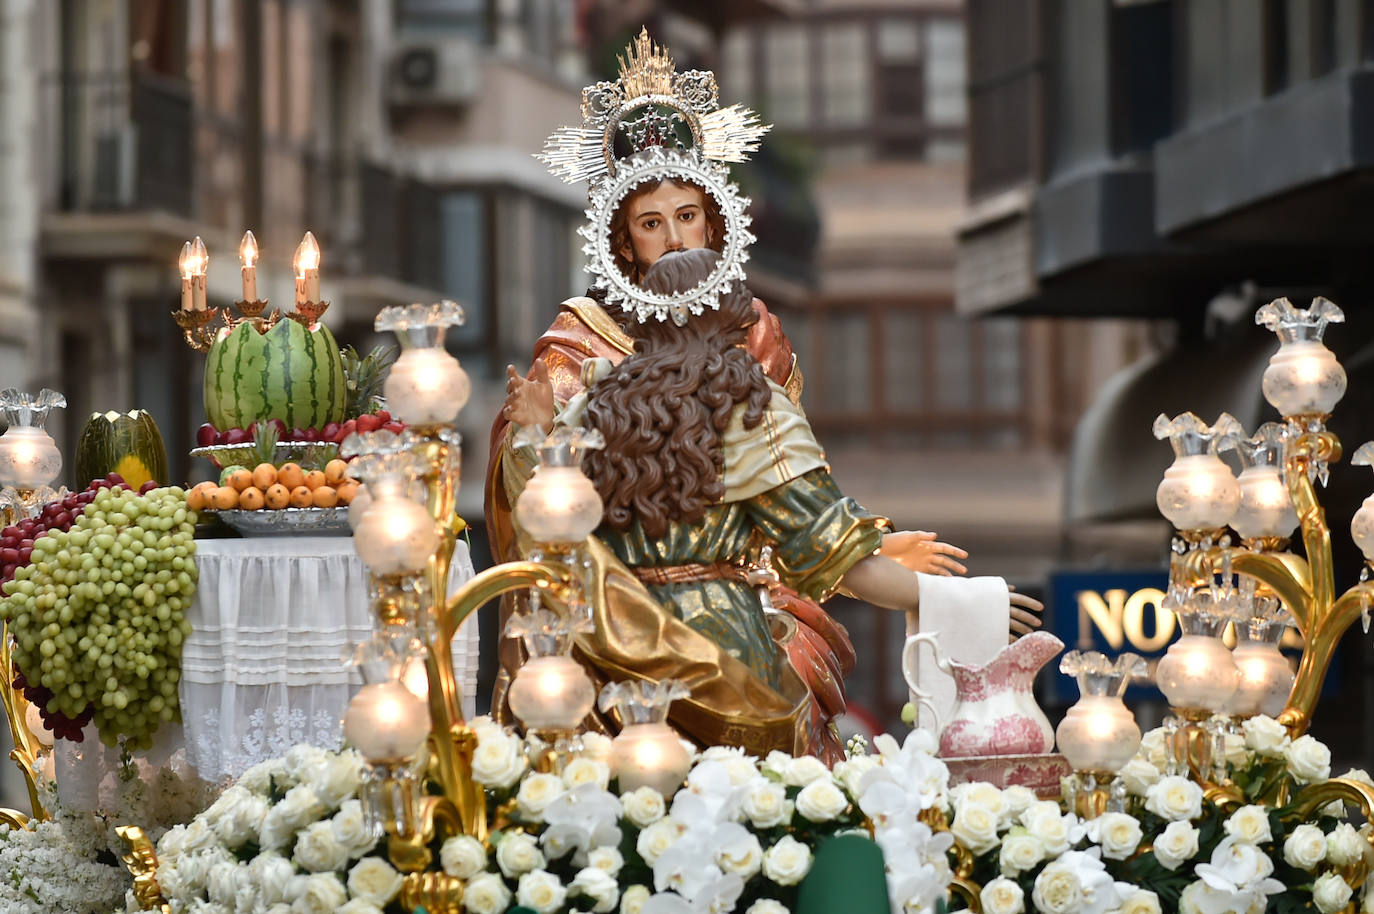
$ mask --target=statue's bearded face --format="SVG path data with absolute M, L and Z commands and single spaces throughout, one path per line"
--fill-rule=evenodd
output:
M 626 226 L 628 237 L 617 252 L 627 261 L 633 262 L 641 274 L 668 251 L 708 247 L 713 241 L 713 230 L 707 217 L 704 192 L 695 186 L 664 180 L 655 187 L 630 196 L 625 203 Z

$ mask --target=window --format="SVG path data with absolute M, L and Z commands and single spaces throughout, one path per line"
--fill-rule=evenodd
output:
M 983 358 L 983 406 L 990 411 L 1015 411 L 1021 406 L 1021 325 L 1017 319 L 990 319 L 982 322 Z
M 777 27 L 768 33 L 764 46 L 766 85 L 765 115 L 780 127 L 803 127 L 808 125 L 810 117 L 810 87 L 808 77 L 811 63 L 806 30 L 804 26 L 789 25 Z
M 823 119 L 827 124 L 845 126 L 865 124 L 871 120 L 871 66 L 867 44 L 867 29 L 863 24 L 852 23 L 826 28 L 820 32 Z
M 964 30 L 962 21 L 953 19 L 932 19 L 926 24 L 927 52 L 924 69 L 925 83 L 925 113 L 927 122 L 936 126 L 962 126 L 966 119 Z
M 924 311 L 890 309 L 883 316 L 882 341 L 885 373 L 883 392 L 887 408 L 892 412 L 900 414 L 918 413 L 923 408 L 926 392 L 924 388 L 923 337 L 926 329 Z
M 967 410 L 974 406 L 973 393 L 973 367 L 972 326 L 968 320 L 953 314 L 946 313 L 938 316 L 935 322 L 935 408 L 942 412 Z
M 481 192 L 473 190 L 457 190 L 445 193 L 440 202 L 442 282 L 444 292 L 454 297 L 464 309 L 466 319 L 464 325 L 452 329 L 447 336 L 460 346 L 482 346 L 486 339 L 489 303 L 487 299 L 489 263 L 487 244 L 486 203 Z
M 896 64 L 901 65 L 918 63 L 921 56 L 920 28 L 917 20 L 901 18 L 886 18 L 877 23 L 877 59 L 882 64 Z
M 488 44 L 489 36 L 486 14 L 487 0 L 397 0 L 395 8 L 397 28 L 409 31 L 441 31 L 451 34 L 459 34 L 478 44 Z
M 870 360 L 864 356 L 871 351 L 868 316 L 861 311 L 856 313 L 846 312 L 832 313 L 825 321 L 825 349 L 828 356 L 825 368 L 825 389 L 821 392 L 825 413 L 866 413 L 872 410 L 873 401 L 870 389 Z

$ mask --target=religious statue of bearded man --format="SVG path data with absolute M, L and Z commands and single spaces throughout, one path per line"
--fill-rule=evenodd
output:
M 532 468 L 514 454 L 513 441 L 516 428 L 535 425 L 548 428 L 556 413 L 584 389 L 583 368 L 589 359 L 606 359 L 615 365 L 635 351 L 629 330 L 637 318 L 622 307 L 605 307 L 608 290 L 638 285 L 647 270 L 667 252 L 704 248 L 722 252 L 730 234 L 718 196 L 678 169 L 646 169 L 598 224 L 594 219 L 582 233 L 589 237 L 588 252 L 599 246 L 609 264 L 587 294 L 564 301 L 551 327 L 535 344 L 530 372 L 523 379 L 512 366 L 508 368 L 508 403 L 493 425 L 485 493 L 487 526 L 495 560 L 517 559 L 519 551 L 511 510 Z M 843 750 L 828 723 L 845 708 L 843 681 L 856 661 L 847 633 L 815 601 L 774 580 L 770 593 L 773 604 L 796 619 L 786 635 L 788 657 L 811 692 L 811 750 L 834 760 Z M 709 108 L 714 108 L 714 77 L 694 71 L 676 75 L 671 87 L 642 85 L 643 72 L 672 73 L 671 61 L 642 34 L 622 60 L 622 75 L 610 95 L 626 111 L 634 108 L 633 87 L 660 100 L 676 92 L 684 99 L 699 99 L 695 116 L 688 100 L 678 110 L 703 121 L 714 113 L 700 108 L 702 78 L 709 79 Z M 751 300 L 755 315 L 744 344 L 770 381 L 780 386 L 799 409 L 803 377 L 781 324 L 760 299 Z M 920 531 L 888 534 L 883 541 L 884 552 L 916 570 L 935 574 L 963 573 L 962 551 Z M 547 161 L 564 164 L 563 174 L 593 176 L 593 193 L 615 176 L 608 132 L 600 135 L 609 177 L 600 176 L 601 165 L 569 164 L 567 129 L 551 138 Z M 626 130 L 642 149 L 672 146 L 672 135 L 652 105 Z M 498 717 L 505 715 L 504 692 L 510 675 L 523 661 L 521 644 L 506 638 L 501 649 L 502 670 L 493 704 Z M 583 112 L 605 110 L 604 83 L 584 91 Z M 748 130 L 740 128 L 741 145 L 748 150 Z M 737 250 L 753 238 L 735 237 Z M 503 603 L 503 621 L 512 608 Z M 766 128 L 754 127 L 755 139 Z M 595 139 L 596 130 L 583 129 Z

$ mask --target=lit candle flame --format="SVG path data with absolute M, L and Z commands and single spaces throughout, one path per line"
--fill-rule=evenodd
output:
M 188 241 L 184 243 L 178 259 L 178 268 L 184 281 L 189 280 L 194 272 L 192 262 L 194 255 L 193 255 L 191 242 Z
M 245 232 L 240 245 L 239 251 L 242 265 L 246 267 L 253 267 L 259 256 L 259 248 L 254 235 L 251 230 Z
M 200 236 L 196 236 L 191 243 L 191 257 L 188 263 L 192 268 L 192 275 L 204 275 L 208 270 L 208 252 Z
M 303 278 L 307 270 L 318 269 L 321 259 L 321 252 L 318 244 L 312 232 L 307 231 L 302 241 L 296 250 L 294 257 L 294 265 L 297 276 Z

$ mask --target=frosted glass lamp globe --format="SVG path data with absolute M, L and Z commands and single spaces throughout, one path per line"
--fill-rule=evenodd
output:
M 414 348 L 403 351 L 392 368 L 384 384 L 384 393 L 390 411 L 401 421 L 410 425 L 430 425 L 452 423 L 469 398 L 471 390 L 470 380 L 457 359 L 441 348 Z
M 411 758 L 417 754 L 427 738 L 430 728 L 428 704 L 403 684 L 394 680 L 369 684 L 362 687 L 350 701 L 344 720 L 344 736 L 370 763 L 399 763 Z
M 1166 471 L 1156 493 L 1157 508 L 1178 530 L 1200 530 L 1224 527 L 1232 518 L 1240 501 L 1240 489 L 1232 470 L 1217 457 L 1218 450 L 1233 446 L 1233 438 L 1244 431 L 1233 417 L 1224 412 L 1213 426 L 1208 426 L 1190 411 L 1171 419 L 1161 413 L 1152 427 L 1156 438 L 1168 439 L 1175 454 L 1175 460 Z
M 1240 494 L 1239 504 L 1229 523 L 1242 538 L 1249 539 L 1264 537 L 1288 537 L 1299 524 L 1288 489 L 1281 472 L 1277 467 L 1264 465 L 1244 468 L 1237 480 Z
M 378 575 L 414 573 L 424 568 L 441 543 L 441 534 L 438 526 L 426 508 L 404 495 L 400 483 L 388 480 L 371 483 L 374 488 L 372 503 L 368 505 L 354 531 L 355 548 L 371 572 Z
M 528 730 L 575 730 L 593 707 L 596 696 L 595 687 L 580 663 L 565 655 L 531 657 L 518 671 L 509 689 L 508 700 L 512 711 Z
M 1271 358 L 1262 378 L 1262 388 L 1265 398 L 1283 417 L 1330 414 L 1345 392 L 1347 383 L 1346 372 L 1322 341 L 1326 324 L 1344 321 L 1343 312 L 1329 300 L 1317 296 L 1308 309 L 1297 309 L 1284 297 L 1260 307 L 1256 314 L 1256 322 L 1274 331 L 1280 340 L 1280 348 Z

